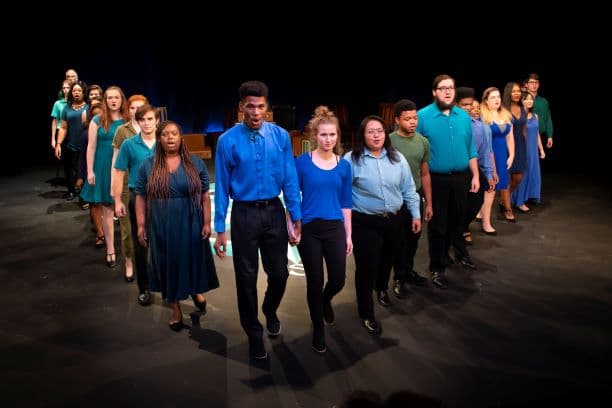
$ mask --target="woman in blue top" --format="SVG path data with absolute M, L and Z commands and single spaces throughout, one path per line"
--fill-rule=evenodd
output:
M 298 248 L 305 269 L 307 284 L 307 299 L 313 326 L 312 347 L 317 352 L 323 354 L 326 350 L 324 331 L 324 323 L 333 324 L 335 318 L 330 300 L 343 288 L 345 281 L 346 256 L 352 254 L 351 223 L 351 210 L 352 206 L 351 193 L 352 176 L 350 164 L 340 156 L 338 141 L 340 132 L 338 118 L 325 106 L 320 106 L 315 109 L 313 117 L 309 123 L 310 132 L 317 146 L 315 150 L 304 154 L 296 159 L 296 167 L 302 198 L 301 204 L 302 216 L 302 232 Z M 325 258 L 328 274 L 327 283 L 323 289 L 324 274 L 322 262 Z

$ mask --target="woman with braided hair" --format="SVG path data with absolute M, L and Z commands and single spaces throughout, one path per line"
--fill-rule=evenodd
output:
M 139 243 L 149 249 L 149 290 L 161 292 L 163 299 L 173 306 L 173 316 L 169 324 L 170 329 L 177 331 L 182 330 L 182 314 L 179 302 L 191 295 L 195 305 L 201 312 L 205 312 L 206 302 L 202 294 L 219 286 L 214 265 L 209 239 L 211 231 L 211 205 L 209 191 L 209 176 L 203 161 L 197 156 L 189 154 L 184 143 L 181 128 L 174 122 L 168 121 L 161 124 L 157 130 L 157 140 L 154 156 L 145 160 L 140 168 L 136 188 L 136 214 Z

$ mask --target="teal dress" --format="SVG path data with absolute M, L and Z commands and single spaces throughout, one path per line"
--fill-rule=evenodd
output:
M 90 185 L 89 183 L 85 183 L 80 195 L 84 201 L 92 203 L 101 203 L 112 204 L 114 201 L 110 194 L 111 174 L 111 168 L 113 152 L 112 140 L 118 127 L 124 123 L 123 119 L 116 120 L 111 123 L 108 130 L 106 130 L 100 126 L 100 118 L 97 114 L 92 120 L 98 125 L 97 142 L 94 160 L 95 185 Z
M 182 163 L 177 170 L 170 174 L 170 192 L 168 200 L 152 199 L 147 217 L 148 256 L 149 262 L 149 290 L 161 292 L 163 298 L 170 302 L 186 299 L 189 295 L 206 292 L 219 286 L 209 239 L 202 240 L 201 233 L 203 222 L 202 210 L 195 205 L 189 194 L 188 178 Z M 148 180 L 152 171 L 154 156 L 144 160 L 140 168 L 135 189 L 136 194 L 146 197 Z M 191 159 L 199 173 L 202 192 L 209 191 L 209 177 L 205 166 L 200 157 L 192 155 Z

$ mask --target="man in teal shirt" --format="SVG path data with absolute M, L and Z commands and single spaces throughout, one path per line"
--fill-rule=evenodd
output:
M 449 262 L 448 251 L 453 240 L 459 241 L 462 231 L 468 191 L 476 193 L 479 189 L 480 185 L 476 150 L 472 138 L 472 130 L 471 119 L 465 111 L 454 105 L 455 97 L 455 80 L 447 75 L 439 75 L 433 81 L 432 92 L 434 99 L 433 103 L 418 111 L 418 124 L 416 130 L 429 140 L 431 151 L 429 165 L 432 188 L 433 217 L 428 224 L 428 235 L 430 262 L 430 268 L 433 283 L 440 288 L 447 288 L 447 283 L 444 277 L 445 269 Z M 469 267 L 474 265 L 468 254 L 457 259 L 463 265 Z
M 542 96 L 538 95 L 538 91 L 540 86 L 539 75 L 536 73 L 530 73 L 525 83 L 527 90 L 534 98 L 533 112 L 537 114 L 539 122 L 539 132 L 541 137 L 546 137 L 547 140 L 546 144 L 547 148 L 552 148 L 553 144 L 553 125 L 548 101 Z

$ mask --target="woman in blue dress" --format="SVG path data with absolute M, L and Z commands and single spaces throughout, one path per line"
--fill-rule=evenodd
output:
M 545 158 L 545 154 L 539 133 L 539 121 L 538 116 L 533 112 L 534 98 L 529 92 L 523 92 L 521 100 L 524 108 L 527 113 L 526 132 L 527 156 L 527 170 L 517 190 L 512 193 L 512 203 L 523 212 L 527 212 L 531 209 L 525 204 L 529 199 L 539 204 L 541 191 L 541 173 L 539 160 Z
M 505 221 L 515 222 L 515 218 L 510 203 L 510 194 L 509 190 L 510 182 L 509 170 L 514 160 L 515 151 L 514 138 L 511 119 L 511 113 L 501 105 L 501 96 L 499 90 L 494 87 L 490 87 L 484 90 L 481 107 L 481 115 L 483 123 L 490 126 L 492 138 L 492 148 L 494 156 L 495 166 L 498 176 L 498 182 L 495 189 L 500 192 L 500 206 L 503 207 Z M 491 225 L 489 220 L 483 219 L 483 225 Z
M 123 91 L 118 86 L 111 86 L 105 91 L 101 114 L 93 118 L 90 122 L 86 161 L 87 165 L 87 182 L 81 192 L 81 198 L 98 209 L 102 207 L 102 224 L 106 246 L 106 262 L 108 267 L 112 268 L 116 266 L 114 243 L 114 201 L 110 195 L 111 173 L 111 167 L 113 152 L 112 140 L 118 127 L 130 118 L 125 97 Z
M 205 310 L 204 292 L 219 287 L 209 239 L 211 232 L 211 205 L 209 191 L 209 176 L 203 161 L 197 156 L 189 154 L 183 140 L 182 131 L 178 125 L 170 120 L 161 124 L 157 131 L 157 140 L 154 156 L 145 160 L 140 167 L 136 188 L 136 217 L 139 243 L 149 249 L 149 290 L 161 292 L 163 298 L 173 307 L 173 316 L 169 323 L 170 330 L 179 331 L 183 328 L 180 301 L 191 295 L 195 305 L 201 311 Z

